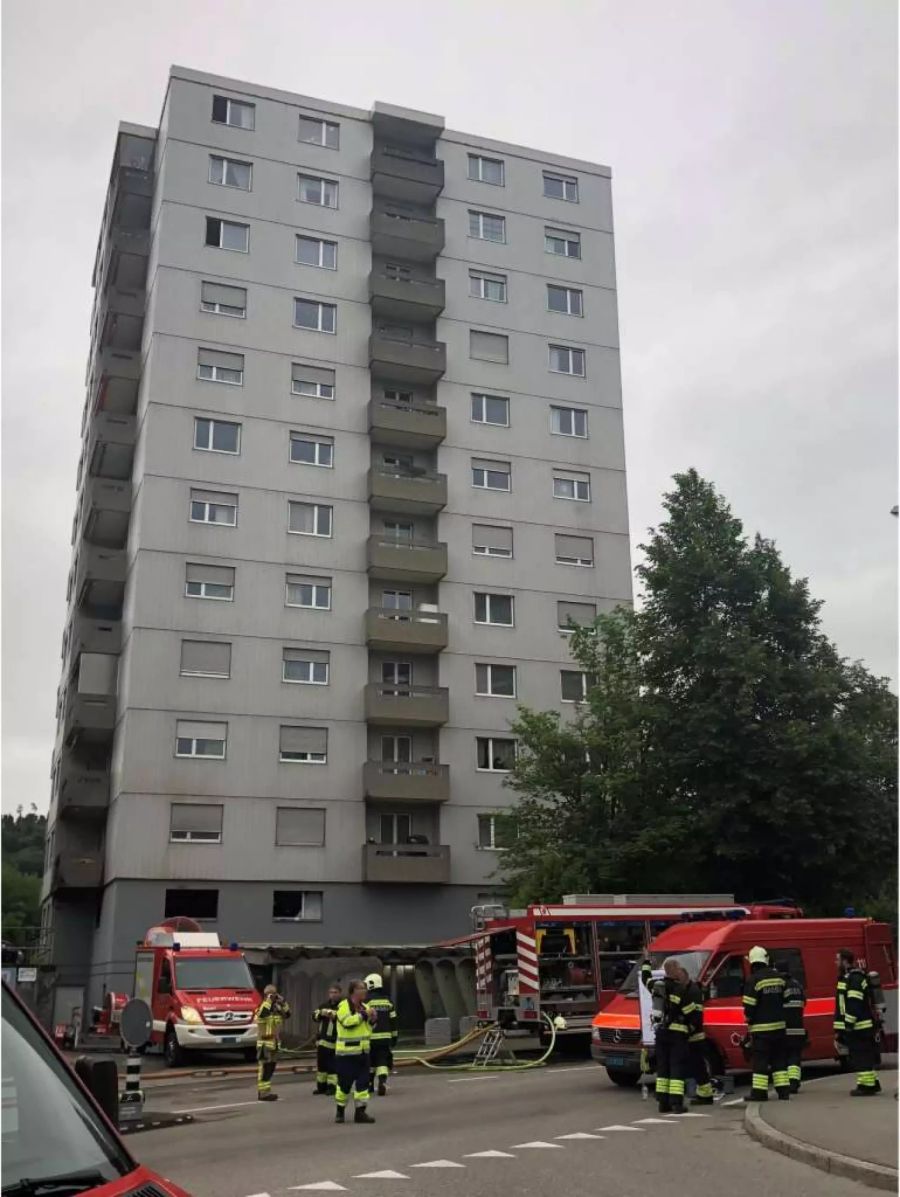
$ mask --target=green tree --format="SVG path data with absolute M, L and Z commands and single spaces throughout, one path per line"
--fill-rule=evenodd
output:
M 38 814 L 36 807 L 33 803 L 27 815 L 19 805 L 14 815 L 3 815 L 0 819 L 2 834 L 2 939 L 19 946 L 35 942 L 40 921 L 40 895 L 44 856 L 44 840 L 46 832 L 46 816 Z
M 31 810 L 25 814 L 21 805 L 16 809 L 15 815 L 6 814 L 0 817 L 0 831 L 2 831 L 2 858 L 4 864 L 14 864 L 24 875 L 41 876 L 43 871 L 44 849 L 44 842 L 46 831 L 46 816 L 39 814 L 35 805 L 31 804 Z

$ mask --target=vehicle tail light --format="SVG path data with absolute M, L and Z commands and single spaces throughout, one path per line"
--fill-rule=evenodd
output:
M 521 1012 L 521 1019 L 537 1019 L 538 1015 L 537 1011 L 529 1009 Z

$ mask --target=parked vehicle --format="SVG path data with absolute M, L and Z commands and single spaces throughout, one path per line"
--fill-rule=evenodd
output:
M 114 1122 L 117 1099 L 116 1065 L 111 1059 L 87 1061 L 83 1071 L 91 1084 L 87 1086 L 71 1069 L 53 1043 L 12 990 L 4 983 L 2 987 L 2 1183 L 4 1197 L 26 1197 L 39 1193 L 52 1193 L 53 1197 L 117 1197 L 147 1192 L 163 1197 L 189 1197 L 184 1190 L 137 1163 L 120 1139 Z
M 862 918 L 816 919 L 801 918 L 784 921 L 760 920 L 685 922 L 669 926 L 649 944 L 652 967 L 659 968 L 667 957 L 675 956 L 704 989 L 704 1024 L 717 1075 L 732 1071 L 746 1071 L 748 1066 L 740 1044 L 746 1029 L 741 997 L 750 968 L 745 956 L 755 944 L 768 949 L 772 963 L 800 979 L 806 994 L 804 1024 L 809 1036 L 803 1059 L 826 1061 L 835 1059 L 833 1023 L 836 974 L 835 954 L 844 947 L 854 950 L 863 967 L 879 972 L 886 1002 L 883 1036 L 883 1050 L 896 1051 L 898 982 L 896 954 L 889 925 Z M 591 1051 L 594 1059 L 605 1067 L 611 1080 L 620 1085 L 636 1085 L 641 1073 L 642 1030 L 639 1003 L 639 965 L 635 966 L 613 999 L 596 1013 L 593 1020 Z

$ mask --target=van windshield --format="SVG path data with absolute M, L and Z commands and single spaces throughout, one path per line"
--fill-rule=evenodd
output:
M 2 1078 L 3 1100 L 2 1137 L 2 1193 L 52 1190 L 54 1197 L 68 1197 L 128 1176 L 136 1167 L 120 1146 L 57 1055 L 4 986 L 2 994 Z
M 686 970 L 692 980 L 697 980 L 710 956 L 708 951 L 689 951 L 687 952 L 650 952 L 650 963 L 654 970 L 662 968 L 663 962 L 667 959 L 672 958 L 678 961 Z M 639 985 L 641 962 L 637 962 L 619 988 L 621 993 L 636 993 Z
M 243 958 L 214 957 L 182 958 L 175 956 L 175 988 L 182 990 L 229 989 L 244 990 L 254 990 L 254 983 L 248 967 Z

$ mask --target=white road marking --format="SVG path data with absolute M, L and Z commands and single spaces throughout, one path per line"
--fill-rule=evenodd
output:
M 516 1158 L 512 1153 L 496 1150 L 487 1150 L 479 1152 L 466 1154 L 463 1158 L 480 1158 L 484 1159 L 491 1158 Z
M 173 1114 L 179 1115 L 191 1113 L 205 1112 L 243 1107 L 244 1106 L 257 1105 L 258 1101 L 247 1101 L 241 1102 L 200 1107 L 195 1107 L 172 1111 Z
M 595 1128 L 599 1131 L 628 1131 L 642 1133 L 643 1128 L 635 1126 L 630 1126 L 618 1124 L 611 1125 Z
M 512 1145 L 513 1149 L 524 1149 L 529 1148 L 544 1149 L 549 1148 L 558 1149 L 562 1149 L 560 1144 L 543 1141 L 530 1141 Z
M 722 1103 L 723 1106 L 728 1106 L 741 1105 L 745 1104 L 743 1097 L 731 1100 L 725 1102 L 724 1100 Z
M 251 1197 L 269 1197 L 271 1196 L 267 1193 L 261 1193 L 257 1194 L 251 1195 Z
M 682 1119 L 685 1118 L 708 1118 L 712 1116 L 707 1114 L 702 1114 L 690 1112 L 686 1112 L 679 1115 L 674 1116 Z
M 355 1174 L 354 1179 L 388 1179 L 392 1180 L 401 1179 L 409 1179 L 407 1175 L 391 1170 L 384 1170 L 361 1174 Z
M 663 1118 L 649 1117 L 638 1120 L 635 1120 L 637 1124 L 652 1124 L 673 1125 L 674 1123 L 672 1118 Z
M 413 1168 L 463 1168 L 466 1166 L 457 1162 L 445 1159 L 436 1160 L 412 1165 Z
M 572 1133 L 555 1136 L 555 1139 L 566 1140 L 600 1139 L 604 1137 L 596 1133 L 581 1132 Z
M 470 1083 L 474 1081 L 481 1081 L 495 1079 L 499 1079 L 497 1074 L 490 1074 L 483 1076 L 476 1076 L 470 1077 L 449 1079 L 446 1083 Z
M 333 1192 L 340 1191 L 347 1191 L 345 1187 L 332 1181 L 328 1181 L 318 1182 L 304 1185 L 290 1186 L 290 1190 L 295 1191 L 304 1190 L 327 1191 Z M 259 1197 L 268 1197 L 268 1195 L 259 1195 Z

